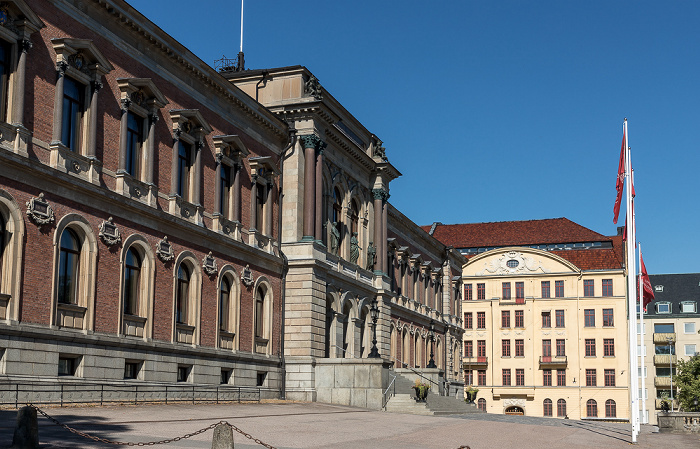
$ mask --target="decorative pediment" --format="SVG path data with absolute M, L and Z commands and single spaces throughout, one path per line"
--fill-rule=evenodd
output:
M 489 274 L 506 275 L 540 273 L 547 273 L 551 271 L 543 267 L 540 260 L 518 251 L 508 251 L 496 259 L 492 259 L 488 262 L 484 262 L 484 269 L 475 275 L 480 276 Z
M 20 39 L 26 39 L 33 33 L 46 26 L 42 21 L 23 0 L 10 0 L 0 3 L 0 34 L 8 40 L 12 41 Z
M 271 157 L 267 156 L 263 157 L 259 157 L 249 158 L 249 161 L 251 169 L 251 174 L 254 175 L 262 176 L 267 178 L 277 176 L 281 173 L 279 169 L 276 165 Z
M 176 109 L 170 111 L 170 113 L 173 125 L 173 131 L 178 135 L 182 133 L 188 134 L 193 137 L 197 136 L 199 134 L 203 134 L 205 135 L 211 133 L 213 129 L 197 109 Z
M 85 39 L 63 38 L 55 38 L 51 40 L 53 48 L 56 53 L 56 61 L 57 65 L 62 66 L 70 70 L 74 70 L 79 73 L 83 73 L 89 76 L 93 80 L 113 70 L 113 66 L 105 56 L 97 49 L 92 40 Z
M 121 92 L 121 102 L 127 106 L 134 105 L 149 111 L 162 108 L 169 103 L 166 97 L 163 95 L 150 78 L 117 78 L 119 88 Z
M 217 158 L 228 159 L 228 162 L 233 163 L 238 163 L 243 158 L 247 157 L 250 153 L 238 135 L 218 135 L 213 137 L 213 141 Z

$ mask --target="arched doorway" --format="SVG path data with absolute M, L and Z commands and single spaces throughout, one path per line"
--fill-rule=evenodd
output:
M 505 413 L 507 415 L 524 415 L 524 409 L 518 406 L 511 406 L 506 408 Z

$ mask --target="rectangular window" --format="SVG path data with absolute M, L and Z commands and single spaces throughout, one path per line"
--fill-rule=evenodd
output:
M 516 369 L 516 386 L 523 386 L 525 385 L 524 374 L 524 369 Z
M 662 324 L 658 323 L 660 324 L 654 324 L 654 333 L 673 333 L 675 332 L 675 328 L 673 323 L 669 324 Z
M 478 340 L 477 343 L 477 357 L 485 357 L 486 355 L 486 344 L 485 340 Z
M 76 357 L 68 356 L 64 356 L 60 355 L 58 362 L 58 376 L 75 376 L 78 363 L 77 362 L 78 359 Z
M 464 299 L 469 301 L 473 300 L 472 291 L 472 284 L 465 284 L 464 297 Z
M 656 305 L 657 313 L 661 314 L 662 313 L 671 313 L 671 307 L 670 303 L 665 303 L 658 302 Z
M 595 296 L 594 282 L 595 281 L 591 279 L 587 279 L 583 281 L 584 285 L 584 297 L 591 297 Z
M 503 282 L 502 285 L 502 299 L 505 300 L 509 300 L 511 296 L 511 286 L 510 282 Z
M 658 355 L 675 355 L 675 346 L 672 342 L 671 344 L 659 344 L 655 345 L 655 354 Z
M 515 283 L 516 291 L 516 299 L 524 299 L 524 282 L 517 282 Z
M 564 296 L 564 282 L 565 281 L 561 280 L 559 281 L 555 281 L 555 297 L 559 298 L 563 298 Z
M 511 355 L 511 346 L 510 339 L 503 339 L 502 342 L 502 357 L 510 357 Z
M 524 340 L 522 339 L 516 339 L 515 342 L 515 357 L 524 357 Z
M 478 386 L 485 386 L 486 384 L 486 370 L 478 370 Z
M 138 362 L 132 362 L 127 361 L 125 362 L 124 375 L 124 379 L 137 379 L 139 373 L 140 363 Z
M 176 193 L 185 200 L 189 201 L 189 191 L 190 169 L 193 163 L 192 154 L 192 146 L 184 141 L 180 140 L 178 144 L 179 146 L 177 166 L 178 174 L 177 172 L 178 180 L 177 189 Z
M 612 297 L 613 295 L 613 283 L 612 279 L 603 279 L 602 282 L 602 296 L 605 297 Z
M 501 327 L 504 328 L 510 328 L 510 311 L 506 310 L 502 311 L 502 320 Z
M 587 327 L 595 327 L 595 310 L 593 309 L 585 309 L 584 312 L 584 326 Z
M 61 141 L 65 147 L 75 152 L 79 152 L 80 148 L 80 134 L 82 117 L 84 112 L 84 93 L 85 87 L 69 77 L 65 77 L 64 82 L 62 124 Z
M 466 385 L 470 386 L 473 385 L 473 371 L 471 370 L 466 370 L 464 371 L 465 381 L 465 385 Z
M 141 153 L 142 145 L 144 140 L 143 125 L 143 118 L 129 111 L 127 117 L 127 130 L 125 170 L 132 176 L 140 180 Z
M 481 283 L 477 284 L 477 299 L 480 300 L 484 300 L 486 299 L 485 290 L 485 283 Z
M 565 315 L 564 310 L 556 310 L 555 313 L 555 320 L 556 320 L 555 324 L 557 328 L 564 328 L 565 326 Z
M 549 311 L 543 311 L 542 314 L 542 327 L 545 328 L 551 328 L 551 312 Z
M 178 365 L 177 370 L 177 382 L 188 382 L 189 377 L 191 369 L 191 367 L 189 366 L 182 365 Z
M 486 329 L 485 312 L 477 312 L 477 329 Z
M 613 369 L 605 369 L 604 372 L 604 376 L 605 386 L 608 387 L 614 387 L 616 383 L 615 380 L 615 370 Z
M 473 342 L 470 340 L 464 342 L 464 347 L 465 357 L 469 358 L 473 357 Z
M 552 386 L 552 370 L 550 369 L 547 369 L 543 370 L 543 386 Z
M 5 122 L 9 121 L 7 111 L 8 103 L 9 83 L 10 74 L 12 73 L 11 59 L 12 49 L 9 43 L 3 40 L 0 40 L 0 120 Z
M 550 281 L 542 281 L 541 284 L 541 297 L 544 298 L 550 298 Z
M 696 303 L 694 302 L 689 301 L 685 301 L 680 304 L 680 312 L 683 313 L 695 313 L 696 311 Z
M 676 373 L 676 367 L 674 366 L 672 371 L 670 367 L 656 367 L 656 377 L 670 377 L 672 372 L 675 377 Z
M 220 167 L 220 196 L 219 211 L 224 218 L 229 219 L 231 218 L 230 213 L 230 208 L 231 188 L 232 184 L 231 177 L 232 168 L 227 165 L 222 163 Z
M 509 369 L 503 369 L 502 372 L 502 382 L 503 386 L 510 386 L 511 384 L 511 370 Z
M 687 356 L 694 356 L 696 352 L 696 345 L 694 344 L 688 344 L 684 345 L 684 355 Z
M 464 315 L 464 321 L 465 329 L 472 329 L 473 327 L 473 323 L 472 321 L 473 317 L 472 312 L 465 312 Z
M 231 383 L 232 375 L 232 370 L 228 369 L 223 369 L 222 367 L 220 379 L 220 384 L 224 385 L 225 384 L 229 384 Z
M 604 356 L 611 357 L 615 356 L 614 343 L 614 339 L 610 338 L 606 338 L 605 340 L 604 338 Z
M 566 386 L 566 371 L 564 370 L 557 370 L 557 385 L 560 386 Z
M 590 357 L 594 357 L 596 356 L 596 352 L 595 339 L 585 339 L 585 356 Z
M 586 369 L 586 386 L 597 386 L 596 373 L 596 369 Z
M 612 327 L 614 324 L 613 313 L 613 309 L 609 308 L 610 309 L 603 309 L 603 326 L 606 327 Z
M 556 356 L 559 357 L 563 357 L 566 355 L 565 346 L 565 339 L 557 339 L 556 342 Z
M 524 328 L 524 311 L 522 310 L 516 310 L 515 313 L 515 327 L 518 328 Z
M 257 387 L 261 387 L 265 385 L 266 378 L 267 374 L 267 372 L 257 372 L 256 381 L 256 385 Z
M 696 327 L 694 322 L 686 322 L 688 323 L 684 323 L 684 333 L 687 334 L 695 334 L 696 330 L 695 331 Z
M 542 340 L 542 353 L 543 357 L 551 357 L 551 339 L 546 339 Z

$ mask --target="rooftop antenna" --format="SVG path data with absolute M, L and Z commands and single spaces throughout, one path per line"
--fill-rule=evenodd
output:
M 236 71 L 240 71 L 244 70 L 244 64 L 243 41 L 243 30 L 244 8 L 244 0 L 241 0 L 241 21 L 240 44 L 240 50 L 238 54 L 238 58 L 237 69 Z

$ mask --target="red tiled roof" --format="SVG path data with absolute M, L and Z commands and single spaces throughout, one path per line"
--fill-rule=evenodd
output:
M 582 270 L 592 270 L 621 269 L 622 265 L 613 248 L 607 248 L 603 249 L 576 250 L 554 251 L 550 252 L 570 262 Z
M 470 248 L 496 246 L 517 246 L 541 244 L 568 243 L 603 241 L 610 241 L 611 239 L 564 218 L 538 220 L 442 225 L 440 224 L 436 226 L 433 236 L 446 245 L 456 248 Z M 421 226 L 426 232 L 430 232 L 431 226 Z

